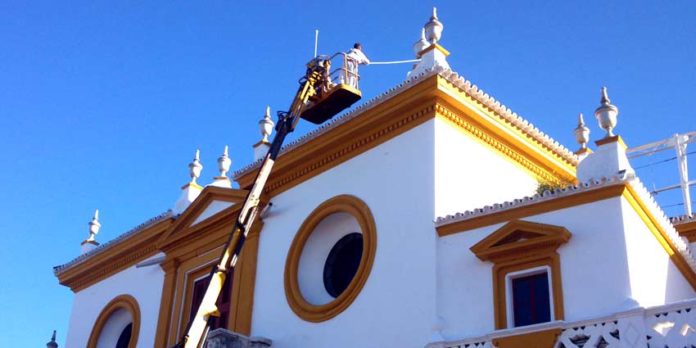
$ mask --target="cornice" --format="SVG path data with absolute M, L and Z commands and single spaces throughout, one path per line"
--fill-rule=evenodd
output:
M 435 221 L 436 231 L 440 237 L 473 229 L 544 213 L 578 205 L 586 204 L 613 197 L 623 197 L 643 221 L 675 265 L 690 284 L 696 291 L 696 262 L 690 250 L 688 243 L 683 239 L 655 200 L 639 179 L 633 176 L 622 175 L 567 187 L 511 201 L 440 218 Z
M 150 225 L 146 228 L 138 230 L 127 238 L 119 239 L 117 243 L 107 243 L 109 247 L 104 249 L 99 253 L 83 259 L 78 263 L 62 269 L 55 273 L 61 284 L 69 287 L 75 292 L 79 291 L 124 269 L 132 266 L 138 262 L 157 253 L 156 240 L 172 223 L 172 219 L 166 219 Z
M 226 216 L 228 211 L 240 209 L 237 203 L 241 203 L 247 194 L 247 190 L 242 190 L 210 186 L 206 186 L 196 199 L 186 210 L 179 215 L 171 227 L 164 233 L 160 237 L 156 244 L 158 249 L 163 250 L 170 250 L 170 245 L 175 244 L 186 235 L 205 228 L 215 222 L 222 216 Z M 201 213 L 203 213 L 210 203 L 217 200 L 233 203 L 233 205 L 213 215 L 193 226 L 190 226 Z M 182 229 L 187 231 L 181 234 Z
M 322 126 L 284 148 L 264 191 L 272 195 L 282 192 L 362 153 L 440 114 L 446 119 L 489 145 L 530 172 L 540 181 L 561 184 L 575 181 L 576 156 L 556 142 L 553 142 L 526 121 L 517 127 L 512 116 L 505 118 L 502 106 L 486 95 L 482 96 L 474 92 L 470 97 L 456 84 L 458 76 L 449 71 L 431 70 L 428 74 L 416 76 L 350 112 Z M 234 174 L 242 189 L 250 187 L 256 175 L 256 169 L 261 162 L 257 162 Z M 469 91 L 479 91 L 474 85 Z
M 596 201 L 607 198 L 620 196 L 627 184 L 627 178 L 622 176 L 609 177 L 576 185 L 570 185 L 562 189 L 558 189 L 513 200 L 486 206 L 479 208 L 437 218 L 434 225 L 439 235 L 443 236 L 476 228 L 481 227 L 551 211 Z
M 304 138 L 299 142 L 291 144 L 278 159 L 266 186 L 265 193 L 276 194 L 282 192 L 401 134 L 426 121 L 435 117 L 435 96 L 437 89 L 437 78 L 431 75 L 397 96 L 370 108 L 370 112 L 358 117 L 343 117 L 327 126 L 320 127 L 322 136 Z M 242 171 L 236 178 L 242 188 L 250 187 L 256 175 L 255 170 Z
M 281 152 L 280 161 L 284 155 L 299 147 L 303 146 L 356 118 L 367 118 L 373 115 L 366 115 L 369 111 L 400 96 L 404 92 L 434 76 L 438 76 L 446 81 L 453 88 L 479 103 L 496 116 L 501 124 L 507 124 L 521 134 L 532 144 L 536 144 L 562 163 L 568 168 L 574 168 L 578 162 L 578 157 L 569 150 L 542 132 L 533 125 L 490 96 L 455 72 L 441 67 L 436 67 L 418 75 L 412 76 L 405 81 L 350 111 L 326 123 L 284 147 Z M 234 176 L 243 188 L 250 181 L 249 176 L 253 174 L 260 164 L 260 159 L 236 172 Z M 436 89 L 443 84 L 438 80 Z
M 543 250 L 547 252 L 555 252 L 558 247 L 568 241 L 571 237 L 571 233 L 564 227 L 521 220 L 513 220 L 489 235 L 470 248 L 470 249 L 477 257 L 483 261 L 487 261 L 500 262 L 508 260 L 518 260 Z M 524 233 L 524 238 L 513 239 L 517 233 Z
M 83 254 L 64 264 L 54 267 L 54 275 L 59 276 L 64 271 L 93 257 L 132 237 L 142 231 L 162 221 L 173 217 L 171 210 L 167 210 L 167 211 L 145 221 L 137 226 L 106 243 L 100 245 L 95 249 Z
M 498 151 L 502 155 L 517 163 L 536 177 L 538 181 L 558 185 L 568 184 L 575 181 L 575 177 L 572 171 L 556 166 L 550 161 L 545 161 L 537 156 L 533 156 L 529 150 L 525 151 L 517 150 L 524 146 L 513 139 L 498 135 L 485 126 L 480 123 L 475 121 L 464 113 L 452 110 L 452 107 L 443 103 L 438 103 L 436 106 L 437 114 L 484 143 Z M 517 146 L 512 145 L 517 142 Z

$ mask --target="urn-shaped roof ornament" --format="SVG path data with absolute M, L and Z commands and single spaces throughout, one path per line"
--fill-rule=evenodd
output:
M 585 125 L 583 115 L 582 113 L 579 113 L 578 118 L 578 126 L 574 129 L 574 133 L 576 140 L 580 145 L 582 150 L 586 149 L 589 141 L 590 129 Z
M 217 160 L 218 164 L 219 174 L 220 172 L 219 177 L 226 177 L 228 172 L 229 172 L 232 162 L 228 155 L 228 147 L 229 146 L 225 145 L 223 153 Z
M 436 7 L 433 7 L 433 11 L 429 21 L 425 25 L 424 27 L 426 38 L 429 42 L 429 43 L 433 44 L 437 43 L 440 39 L 442 34 L 443 28 L 443 24 L 438 20 Z
M 262 137 L 261 142 L 265 143 L 269 143 L 269 138 L 273 130 L 274 124 L 273 120 L 271 119 L 270 112 L 271 114 L 270 106 L 267 106 L 265 113 L 264 118 L 259 121 L 259 127 Z
M 413 48 L 416 57 L 420 57 L 419 53 L 429 46 L 429 44 L 425 37 L 425 28 L 421 28 L 421 35 L 420 39 L 416 42 L 414 43 Z
M 94 213 L 93 217 L 89 223 L 88 222 L 89 228 L 89 236 L 86 241 L 87 242 L 94 242 L 95 240 L 96 235 L 99 232 L 101 225 L 99 221 L 99 211 L 97 208 Z
M 58 348 L 58 345 L 56 341 L 56 330 L 53 330 L 53 333 L 51 339 L 46 345 L 47 348 Z
M 191 183 L 195 184 L 197 179 L 200 177 L 203 166 L 200 161 L 200 151 L 198 148 L 195 153 L 194 159 L 192 161 L 188 166 L 189 168 L 189 174 L 191 178 Z
M 607 93 L 607 88 L 602 86 L 601 92 L 601 96 L 600 105 L 595 111 L 595 116 L 601 128 L 608 132 L 607 133 L 606 137 L 610 137 L 614 136 L 613 130 L 617 124 L 617 118 L 619 111 L 616 106 L 612 105 Z

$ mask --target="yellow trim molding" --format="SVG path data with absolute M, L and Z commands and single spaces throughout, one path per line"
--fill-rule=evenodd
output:
M 556 251 L 559 247 L 571 238 L 571 233 L 563 227 L 518 220 L 510 222 L 486 237 L 470 249 L 480 260 L 493 262 L 494 313 L 496 330 L 507 328 L 507 302 L 506 275 L 510 273 L 543 266 L 549 267 L 552 286 L 551 292 L 553 300 L 554 320 L 563 320 L 564 312 L 561 277 L 560 258 Z
M 361 114 L 334 127 L 296 147 L 287 150 L 279 157 L 269 178 L 265 192 L 273 196 L 289 189 L 401 134 L 431 119 L 442 117 L 461 129 L 489 145 L 499 154 L 533 173 L 543 182 L 556 183 L 575 183 L 575 166 L 552 149 L 541 143 L 468 95 L 439 75 L 434 75 L 366 110 Z M 248 169 L 234 178 L 245 189 L 250 188 L 256 175 L 257 169 Z
M 672 261 L 692 287 L 696 291 L 696 273 L 671 241 L 668 235 L 659 222 L 658 218 L 652 214 L 650 210 L 630 184 L 624 182 L 618 184 L 573 194 L 518 207 L 447 224 L 441 225 L 436 228 L 437 232 L 440 237 L 456 233 L 465 232 L 481 227 L 523 218 L 548 212 L 620 196 L 625 199 L 642 220 L 662 247 L 667 253 Z
M 677 230 L 682 237 L 686 238 L 689 242 L 690 243 L 696 242 L 696 220 L 693 221 L 674 225 L 676 230 Z
M 598 201 L 609 198 L 621 196 L 625 189 L 625 185 L 620 184 L 577 193 L 559 197 L 555 199 L 543 201 L 497 212 L 447 224 L 441 225 L 436 228 L 438 235 L 441 237 L 456 233 L 469 231 L 484 226 L 488 226 L 513 220 L 571 207 Z
M 473 118 L 464 113 L 454 111 L 447 106 L 445 102 L 436 106 L 437 116 L 445 120 L 493 151 L 497 154 L 531 174 L 540 182 L 556 185 L 566 185 L 575 181 L 573 172 L 564 173 L 540 157 L 534 156 L 530 156 L 530 153 L 524 152 L 514 145 L 512 141 L 496 134 L 487 129 Z
M 90 257 L 89 260 L 73 266 L 59 273 L 58 277 L 60 284 L 70 287 L 73 292 L 77 292 L 108 277 L 134 265 L 139 262 L 156 254 L 158 251 L 156 244 L 157 239 L 171 226 L 173 219 L 167 218 L 147 227 L 133 235 L 109 245 L 101 252 Z
M 358 295 L 368 278 L 374 261 L 377 239 L 374 219 L 367 205 L 357 197 L 349 195 L 342 195 L 331 198 L 320 205 L 305 219 L 294 239 L 289 250 L 286 263 L 284 282 L 287 301 L 292 310 L 302 319 L 311 322 L 321 322 L 332 318 L 344 311 L 354 300 Z M 344 212 L 353 216 L 359 223 L 363 236 L 363 252 L 356 274 L 344 292 L 332 301 L 322 305 L 313 305 L 304 298 L 299 287 L 298 278 L 299 261 L 306 242 L 319 223 L 328 216 L 339 212 Z
M 672 261 L 689 283 L 695 291 L 696 289 L 696 274 L 684 257 L 668 236 L 666 231 L 662 227 L 658 220 L 647 207 L 635 190 L 630 185 L 626 185 L 622 195 L 627 201 L 643 221 L 663 248 L 667 253 Z
M 619 135 L 615 135 L 615 136 L 608 137 L 595 141 L 595 144 L 598 146 L 616 142 L 621 146 L 623 150 L 627 150 L 627 146 L 623 140 Z
M 140 310 L 137 302 L 135 298 L 129 295 L 120 295 L 111 300 L 105 307 L 99 315 L 90 334 L 87 346 L 89 348 L 97 348 L 97 344 L 103 328 L 110 316 L 116 311 L 120 309 L 126 310 L 131 314 L 132 320 L 132 326 L 131 337 L 129 343 L 128 348 L 135 348 L 137 345 L 141 320 Z
M 498 348 L 526 348 L 530 347 L 539 348 L 553 348 L 558 336 L 564 331 L 560 328 L 551 329 L 504 337 L 496 338 L 492 340 L 493 345 Z
M 451 53 L 442 46 L 436 43 L 432 44 L 419 52 L 418 53 L 418 57 L 420 57 L 426 53 L 432 50 L 436 49 L 445 55 L 445 57 L 449 56 L 450 54 Z
M 201 223 L 191 226 L 185 224 L 171 236 L 176 238 L 176 244 L 167 244 L 167 258 L 162 265 L 165 275 L 155 347 L 166 348 L 177 342 L 187 325 L 191 299 L 191 293 L 194 280 L 208 274 L 211 268 L 222 252 L 222 246 L 226 241 L 239 212 L 239 205 L 233 205 Z M 251 332 L 259 237 L 264 223 L 259 220 L 251 229 L 233 274 L 231 305 L 227 329 L 249 336 Z M 197 217 L 195 208 L 191 213 Z

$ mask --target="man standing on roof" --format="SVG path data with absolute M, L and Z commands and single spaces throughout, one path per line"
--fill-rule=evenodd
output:
M 358 71 L 358 65 L 365 65 L 370 64 L 370 61 L 362 51 L 362 45 L 359 43 L 355 43 L 352 49 L 346 53 L 346 70 L 348 84 L 356 88 L 358 87 L 357 84 L 359 78 Z

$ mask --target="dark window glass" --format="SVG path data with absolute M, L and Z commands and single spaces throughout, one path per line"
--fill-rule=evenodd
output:
M 324 267 L 323 278 L 325 288 L 330 295 L 335 298 L 339 296 L 348 286 L 354 277 L 360 264 L 363 248 L 363 236 L 359 233 L 350 233 L 339 240 L 333 247 L 328 256 Z
M 210 329 L 227 328 L 229 314 L 230 312 L 233 273 L 233 270 L 230 270 L 227 275 L 223 287 L 216 304 L 220 313 L 220 317 L 215 317 L 210 320 Z M 202 301 L 210 281 L 209 275 L 194 282 L 192 295 L 191 310 L 189 317 L 189 322 L 193 319 Z
M 512 279 L 514 326 L 522 326 L 551 321 L 550 304 L 549 295 L 548 272 L 541 273 Z
M 115 348 L 128 348 L 128 346 L 130 342 L 132 330 L 132 323 L 129 323 L 123 330 L 119 337 Z

